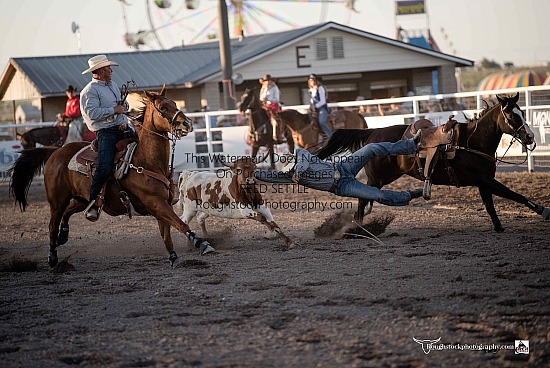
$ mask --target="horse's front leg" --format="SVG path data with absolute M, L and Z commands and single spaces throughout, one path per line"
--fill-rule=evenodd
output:
M 524 205 L 536 213 L 542 216 L 544 220 L 550 220 L 550 208 L 533 202 L 528 199 L 522 195 L 510 189 L 492 177 L 491 179 L 484 182 L 490 189 L 494 195 L 511 200 Z
M 292 132 L 288 129 L 286 129 L 285 132 L 285 137 L 287 141 L 287 143 L 288 149 L 290 153 L 294 153 L 295 145 L 294 138 L 293 140 Z
M 252 148 L 251 157 L 255 158 L 259 150 L 259 146 L 254 144 L 253 143 Z
M 180 219 L 166 199 L 163 199 L 156 197 L 145 199 L 144 203 L 152 215 L 156 218 L 159 223 L 159 229 L 164 240 L 166 248 L 170 255 L 169 260 L 173 265 L 177 259 L 177 255 L 174 251 L 169 229 L 167 232 L 166 228 L 171 226 L 186 235 L 186 237 L 192 241 L 195 247 L 200 249 L 201 254 L 207 254 L 215 251 L 208 241 L 198 236 L 191 230 L 189 226 Z M 165 223 L 164 228 L 160 223 Z M 167 242 L 166 239 L 170 239 Z
M 504 231 L 504 230 L 496 212 L 493 199 L 493 194 L 489 188 L 482 185 L 481 184 L 478 188 L 484 205 L 486 210 L 490 217 L 494 226 L 494 230 L 499 233 Z
M 270 155 L 271 167 L 272 170 L 275 170 L 276 166 L 275 165 L 275 155 L 273 142 L 272 141 L 269 145 L 268 143 L 269 155 Z

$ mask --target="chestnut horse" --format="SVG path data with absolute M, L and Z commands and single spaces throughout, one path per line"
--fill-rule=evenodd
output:
M 485 109 L 466 124 L 459 124 L 459 142 L 453 147 L 456 151 L 454 159 L 446 160 L 438 160 L 432 175 L 432 182 L 436 185 L 473 186 L 478 187 L 481 198 L 490 217 L 496 232 L 504 231 L 494 206 L 493 194 L 524 205 L 547 220 L 550 216 L 550 208 L 534 203 L 523 196 L 511 190 L 495 179 L 496 167 L 495 154 L 502 136 L 505 132 L 515 138 L 526 148 L 534 142 L 534 135 L 526 123 L 523 112 L 517 104 L 519 97 L 519 93 L 512 97 L 497 97 L 498 103 Z M 400 140 L 408 126 L 404 124 L 377 129 L 355 130 L 340 130 L 335 133 L 324 148 L 317 155 L 323 159 L 333 154 L 349 150 L 354 151 L 368 143 L 385 141 L 394 142 Z M 412 156 L 394 156 L 392 157 L 381 157 L 370 160 L 364 168 L 370 185 L 379 188 L 394 181 L 405 174 L 424 181 L 424 177 L 420 174 L 416 158 Z M 356 219 L 362 221 L 368 201 L 360 199 Z M 371 211 L 372 201 L 367 212 Z
M 322 132 L 318 125 L 316 118 L 310 119 L 309 114 L 303 114 L 295 110 L 289 109 L 278 113 L 281 124 L 281 129 L 287 128 L 291 131 L 295 145 L 311 152 L 316 151 L 322 143 L 321 134 Z M 335 110 L 329 114 L 327 122 L 334 132 L 339 129 L 366 129 L 367 125 L 363 116 L 357 112 L 346 110 Z
M 112 216 L 128 214 L 127 208 L 120 199 L 124 190 L 134 210 L 141 215 L 153 215 L 156 219 L 173 268 L 177 259 L 170 233 L 171 226 L 187 235 L 201 251 L 214 249 L 207 242 L 194 234 L 187 225 L 177 216 L 172 207 L 173 192 L 171 172 L 169 167 L 170 151 L 170 141 L 186 136 L 192 129 L 191 120 L 178 110 L 174 101 L 165 98 L 165 87 L 160 94 L 152 92 L 145 92 L 144 105 L 136 119 L 137 143 L 128 173 L 118 180 L 111 176 L 106 185 L 103 211 Z M 24 150 L 11 169 L 10 191 L 23 212 L 27 206 L 27 196 L 30 185 L 35 175 L 43 168 L 45 189 L 50 207 L 49 236 L 50 244 L 48 262 L 52 268 L 58 263 L 57 247 L 67 242 L 69 231 L 69 219 L 73 214 L 84 211 L 89 201 L 89 190 L 91 183 L 91 178 L 69 169 L 68 165 L 72 157 L 89 143 L 75 141 L 60 148 L 47 147 Z
M 275 155 L 274 148 L 275 142 L 273 138 L 271 119 L 270 114 L 262 106 L 259 96 L 258 90 L 255 88 L 251 89 L 247 88 L 243 94 L 237 108 L 243 116 L 250 109 L 249 124 L 249 137 L 252 144 L 252 151 L 251 156 L 256 157 L 260 147 L 267 147 L 270 156 L 271 168 L 275 170 Z M 294 144 L 290 131 L 277 127 L 279 131 L 278 136 L 282 133 L 286 138 L 289 151 L 294 152 Z

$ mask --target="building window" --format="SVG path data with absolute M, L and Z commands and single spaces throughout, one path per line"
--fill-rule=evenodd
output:
M 315 39 L 316 49 L 316 56 L 317 60 L 327 60 L 328 58 L 327 38 L 317 38 Z
M 336 59 L 342 59 L 344 58 L 344 54 L 343 37 L 339 36 L 335 37 L 332 37 L 332 44 L 333 58 Z

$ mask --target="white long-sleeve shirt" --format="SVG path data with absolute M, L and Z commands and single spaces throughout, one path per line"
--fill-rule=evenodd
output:
M 123 114 L 115 114 L 114 109 L 117 105 L 120 98 L 120 88 L 112 81 L 108 83 L 93 78 L 92 80 L 82 91 L 80 95 L 80 109 L 84 120 L 89 130 L 95 132 L 101 129 L 108 128 L 128 123 L 127 116 Z M 114 120 L 109 122 L 106 120 L 110 117 L 114 117 Z

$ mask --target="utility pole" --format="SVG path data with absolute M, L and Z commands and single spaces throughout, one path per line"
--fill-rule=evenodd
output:
M 218 14 L 220 34 L 219 43 L 221 68 L 222 72 L 222 82 L 224 102 L 224 110 L 231 110 L 235 109 L 235 93 L 234 86 L 232 82 L 232 60 L 230 39 L 229 34 L 227 6 L 225 0 L 218 0 Z

